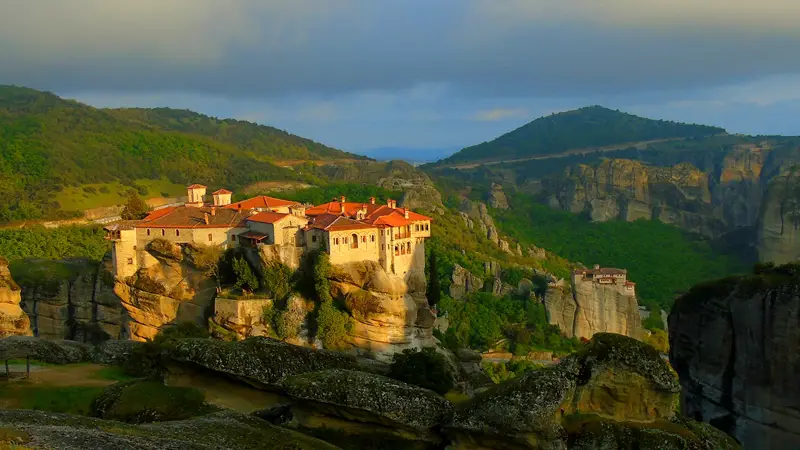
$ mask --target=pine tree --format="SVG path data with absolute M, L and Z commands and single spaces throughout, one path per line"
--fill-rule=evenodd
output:
M 138 220 L 144 218 L 149 213 L 150 209 L 148 206 L 135 190 L 128 191 L 128 198 L 120 217 L 124 220 Z
M 233 269 L 237 279 L 234 288 L 245 290 L 254 291 L 258 289 L 259 283 L 248 263 L 243 257 L 236 257 L 233 262 Z
M 436 253 L 431 250 L 429 265 L 428 283 L 427 296 L 430 307 L 438 304 L 441 298 L 441 290 L 440 281 L 438 275 Z

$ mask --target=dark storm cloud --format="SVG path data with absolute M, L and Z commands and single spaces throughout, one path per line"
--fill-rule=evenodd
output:
M 461 95 L 491 97 L 514 96 L 558 97 L 611 95 L 635 91 L 694 88 L 741 81 L 770 75 L 800 72 L 800 36 L 791 25 L 800 11 L 792 2 L 769 0 L 758 2 L 708 0 L 702 7 L 685 0 L 654 1 L 646 11 L 630 0 L 609 0 L 601 10 L 590 0 L 560 1 L 558 7 L 547 1 L 353 1 L 321 2 L 299 0 L 279 2 L 191 0 L 141 0 L 137 2 L 101 0 L 75 0 L 71 2 L 0 0 L 0 81 L 60 91 L 168 92 L 185 91 L 236 98 L 270 98 L 301 95 L 332 96 L 367 90 L 396 91 L 422 84 L 447 84 Z

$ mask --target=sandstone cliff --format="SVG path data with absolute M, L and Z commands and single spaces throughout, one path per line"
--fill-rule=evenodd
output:
M 775 268 L 762 269 L 752 275 L 731 278 L 699 284 L 676 301 L 669 318 L 670 361 L 679 375 L 683 389 L 682 400 L 683 412 L 693 418 L 707 422 L 737 438 L 745 448 L 800 449 L 800 326 L 800 265 L 786 265 Z
M 567 337 L 591 338 L 595 333 L 606 332 L 615 333 L 641 339 L 642 330 L 638 304 L 635 296 L 621 295 L 613 284 L 608 286 L 589 283 L 587 286 L 579 286 L 569 289 L 553 286 L 549 287 L 544 299 L 544 303 L 549 323 L 558 326 Z
M 0 338 L 15 335 L 32 335 L 29 318 L 20 307 L 21 297 L 21 290 L 11 277 L 6 261 L 0 257 Z
M 758 219 L 757 234 L 757 247 L 760 261 L 770 261 L 780 264 L 797 260 L 800 255 L 800 179 L 795 173 L 787 173 L 773 179 L 767 186 L 763 201 L 761 213 Z
M 127 337 L 125 312 L 118 297 L 113 292 L 114 281 L 108 258 L 99 264 L 90 260 L 75 259 L 61 261 L 39 260 L 27 260 L 20 265 L 25 271 L 16 276 L 22 289 L 22 307 L 30 318 L 33 335 L 48 339 L 68 339 L 86 342 L 94 342 L 110 338 L 118 339 Z

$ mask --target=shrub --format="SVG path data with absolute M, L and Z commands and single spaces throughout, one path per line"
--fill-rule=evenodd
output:
M 144 218 L 149 213 L 150 209 L 149 207 L 135 191 L 129 191 L 125 205 L 121 214 L 121 218 L 124 220 L 138 220 Z
M 352 320 L 349 314 L 336 308 L 331 300 L 321 302 L 318 310 L 317 319 L 317 335 L 326 349 L 343 349 L 346 345 L 346 338 L 352 327 Z
M 264 269 L 263 286 L 270 294 L 276 302 L 282 302 L 288 298 L 293 291 L 293 287 L 291 283 L 292 269 L 278 261 L 270 261 L 265 264 Z
M 454 376 L 444 356 L 431 347 L 420 350 L 416 349 L 409 349 L 394 355 L 390 368 L 389 376 L 397 380 L 429 389 L 442 395 L 451 390 L 454 384 Z
M 258 289 L 259 283 L 248 262 L 242 257 L 236 257 L 233 262 L 233 270 L 236 276 L 236 281 L 234 285 L 234 288 L 245 290 L 254 291 Z
M 110 192 L 109 188 L 106 186 L 102 186 L 98 188 L 98 191 L 101 193 L 106 194 Z
M 332 269 L 330 262 L 330 258 L 328 254 L 324 252 L 317 252 L 313 255 L 312 274 L 313 282 L 314 286 L 314 290 L 319 300 L 324 303 L 333 301 L 330 292 L 331 288 L 329 279 Z
M 305 311 L 299 301 L 292 301 L 287 304 L 286 309 L 273 315 L 273 327 L 277 336 L 281 339 L 293 338 L 298 336 L 300 328 L 306 317 Z
M 91 194 L 95 194 L 97 193 L 97 189 L 95 187 L 91 186 L 85 186 L 81 189 L 85 192 Z
M 369 291 L 359 290 L 348 294 L 345 301 L 347 307 L 352 313 L 354 317 L 361 319 L 366 319 L 369 315 L 383 311 L 381 304 L 381 300 L 373 295 Z

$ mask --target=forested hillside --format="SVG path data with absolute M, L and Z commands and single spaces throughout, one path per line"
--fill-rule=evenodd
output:
M 435 165 L 441 165 L 504 160 L 562 153 L 568 150 L 586 149 L 646 141 L 666 139 L 692 138 L 725 133 L 724 129 L 710 126 L 678 123 L 670 121 L 648 119 L 598 106 L 592 106 L 555 114 L 537 119 L 519 128 L 488 142 L 465 148 Z
M 52 94 L 14 86 L 0 86 L 0 195 L 5 200 L 0 205 L 0 222 L 22 219 L 52 218 L 65 215 L 53 195 L 63 187 L 118 181 L 132 186 L 135 180 L 165 178 L 174 183 L 198 182 L 235 188 L 263 180 L 303 179 L 304 175 L 274 165 L 270 161 L 286 159 L 304 159 L 361 158 L 273 128 L 232 120 L 219 120 L 186 111 L 168 110 L 105 110 L 62 99 Z

